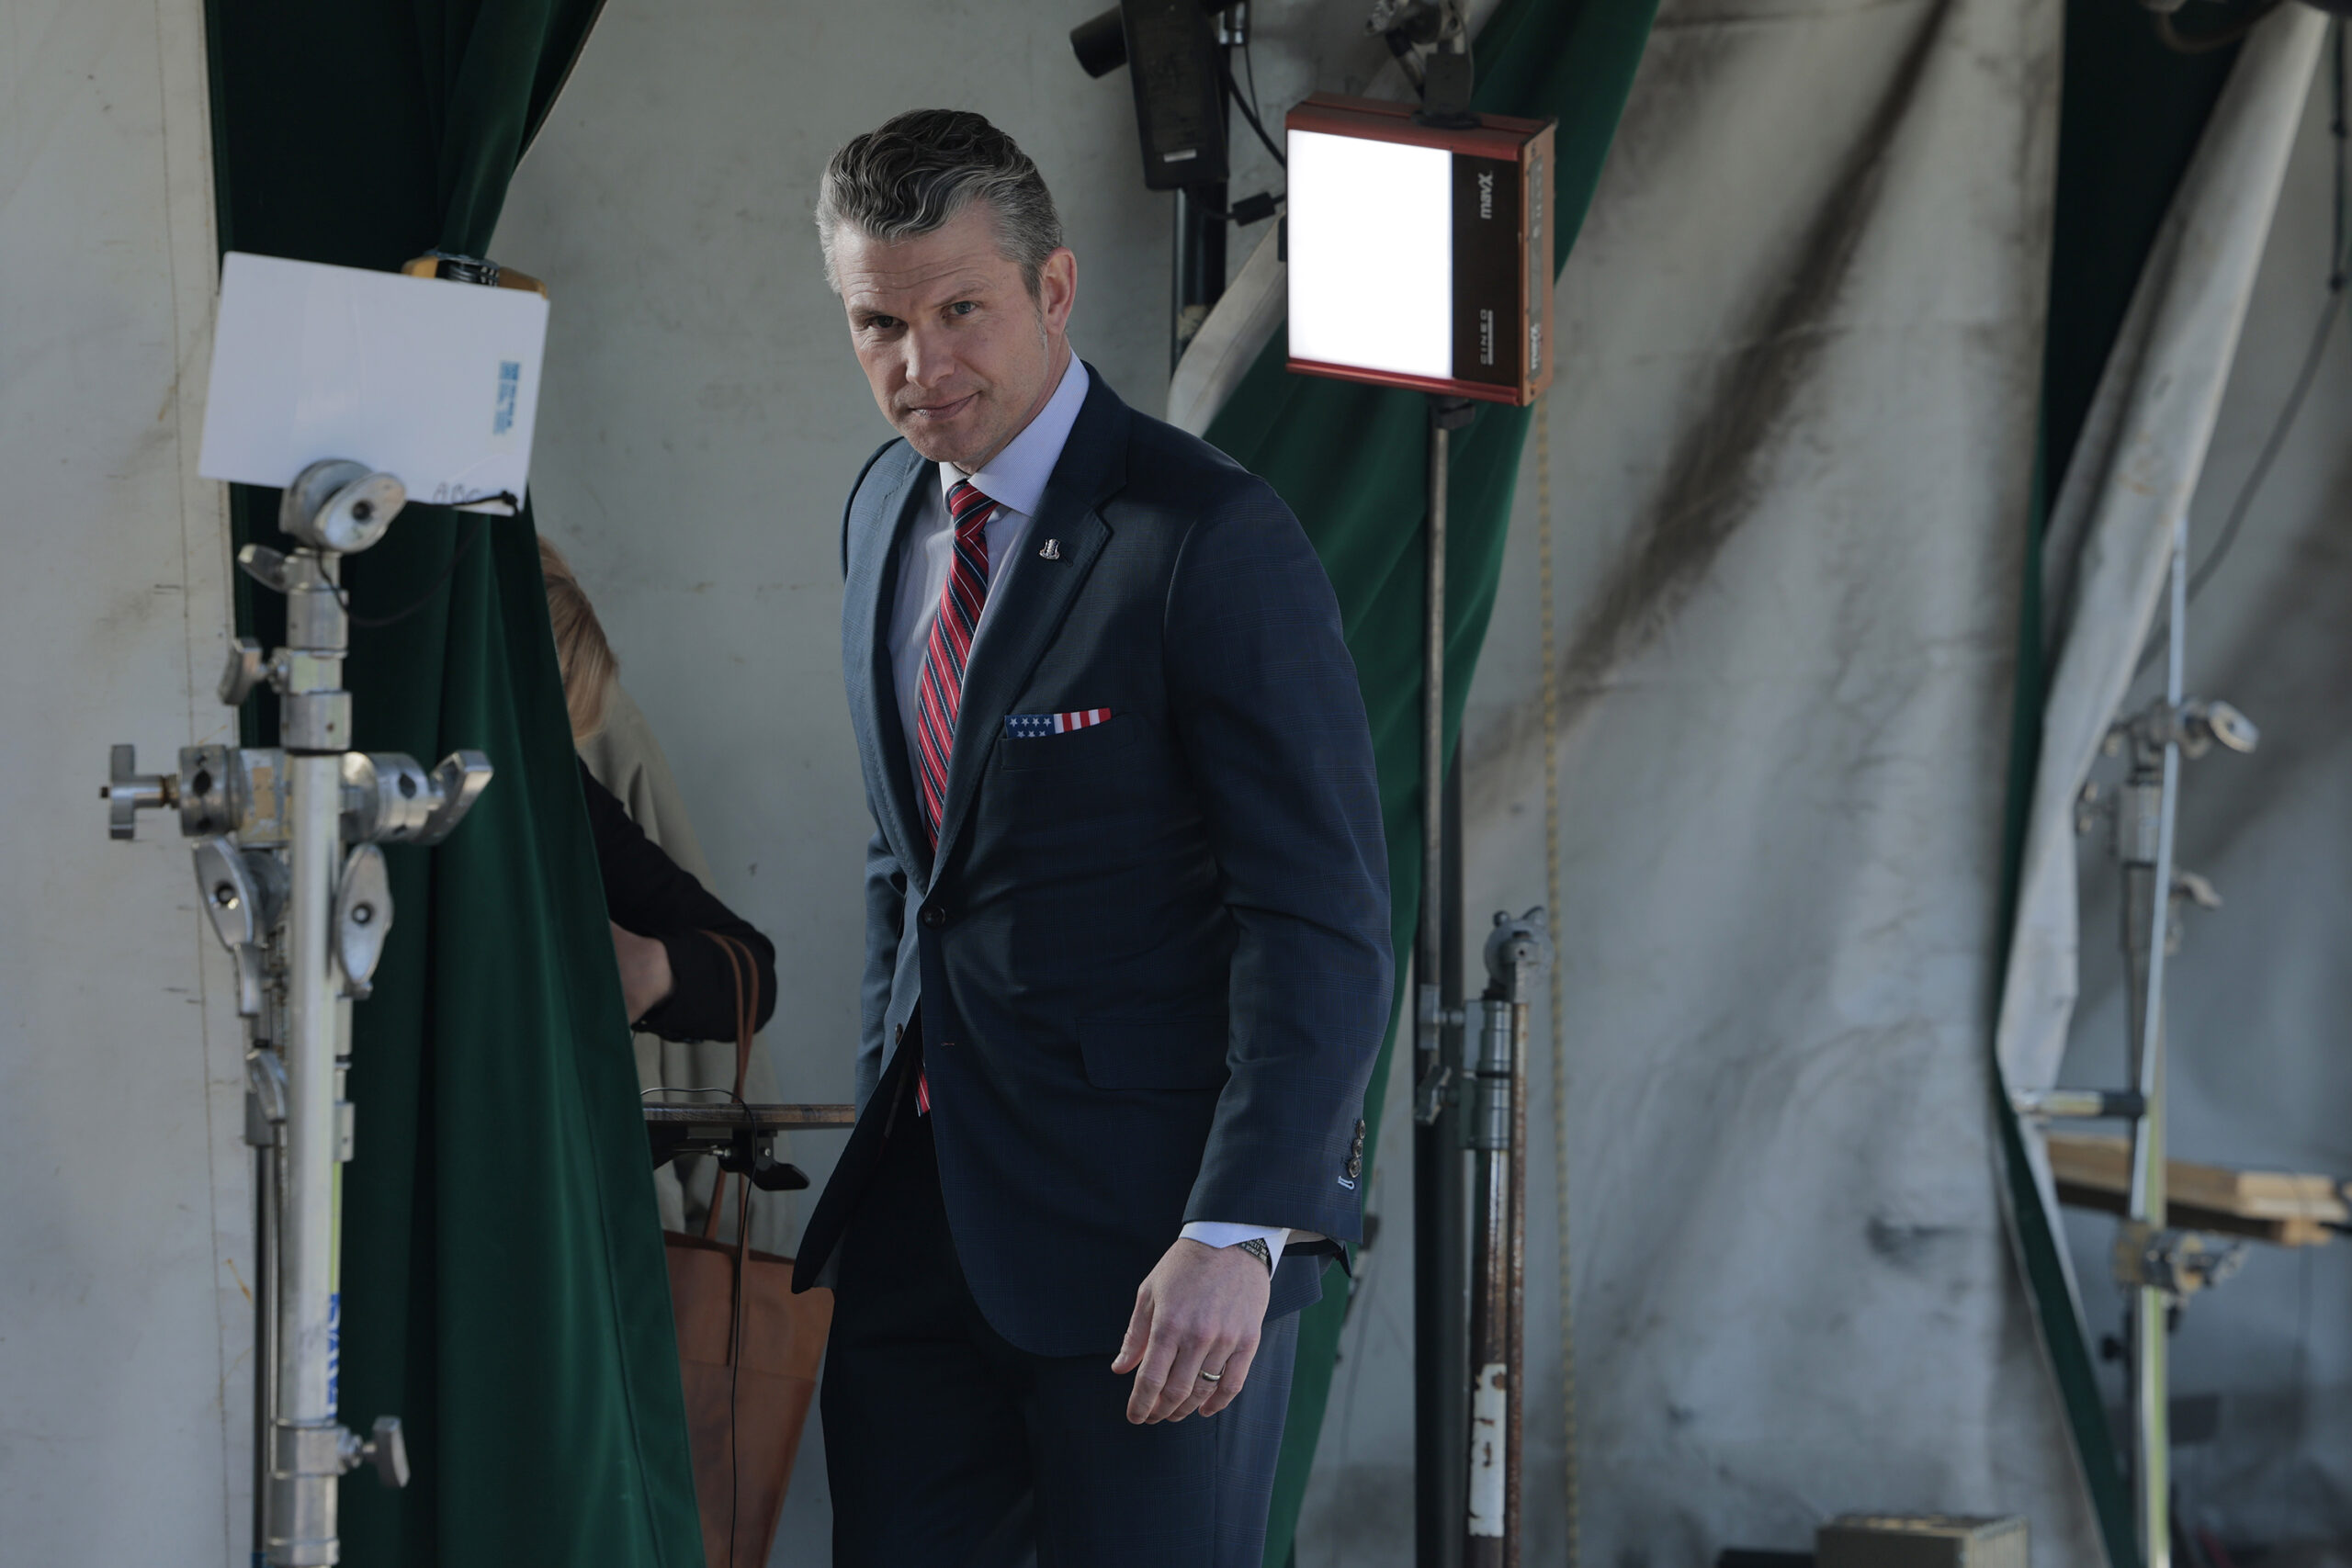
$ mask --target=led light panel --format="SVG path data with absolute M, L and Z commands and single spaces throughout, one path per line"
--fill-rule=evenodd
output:
M 1550 382 L 1552 123 L 1485 115 L 1460 124 L 1425 124 L 1409 105 L 1315 95 L 1288 113 L 1286 250 L 1290 368 L 1296 372 L 1519 404 L 1530 403 Z
M 1295 358 L 1436 378 L 1452 375 L 1452 155 L 1443 150 L 1293 130 L 1288 135 L 1288 255 L 1290 352 Z

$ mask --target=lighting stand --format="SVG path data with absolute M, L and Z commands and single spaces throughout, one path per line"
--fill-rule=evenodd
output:
M 1516 1568 L 1519 1559 L 1519 1475 L 1521 1426 L 1525 1110 L 1525 1062 L 1531 987 L 1552 957 L 1546 917 L 1540 908 L 1517 919 L 1498 913 L 1484 951 L 1489 980 L 1482 999 L 1482 1043 L 1476 1061 L 1465 1060 L 1460 758 L 1447 767 L 1443 751 L 1450 435 L 1469 423 L 1473 405 L 1462 397 L 1430 396 L 1428 469 L 1422 777 L 1423 812 L 1421 908 L 1416 954 L 1415 1140 L 1416 1529 L 1419 1568 Z
M 1170 374 L 1226 289 L 1228 225 L 1235 220 L 1227 210 L 1228 185 L 1223 178 L 1179 186 L 1174 191 Z M 1216 49 L 1228 76 L 1233 51 L 1247 46 L 1250 35 L 1250 6 L 1243 2 L 1216 8 Z M 1220 96 L 1217 110 L 1221 141 L 1229 134 L 1230 110 Z
M 2114 1277 L 2126 1292 L 2135 1517 L 2143 1568 L 2171 1568 L 2167 1333 L 2187 1297 L 2233 1273 L 2245 1255 L 2243 1245 L 2172 1228 L 2167 1224 L 2165 1070 L 2166 959 L 2177 947 L 2185 905 L 2215 908 L 2220 901 L 2205 879 L 2177 867 L 2174 855 L 2182 761 L 2200 758 L 2216 743 L 2232 751 L 2250 752 L 2259 739 L 2256 727 L 2227 703 L 2183 701 L 2188 606 L 2186 517 L 2177 523 L 2171 550 L 2165 694 L 2109 733 L 2103 746 L 2109 756 L 2130 750 L 2130 773 L 2113 803 L 2113 847 L 2121 870 L 2121 936 L 2127 961 L 2130 1087 L 2120 1091 L 2056 1089 L 2017 1097 L 2018 1111 L 2043 1118 L 2120 1118 L 2132 1122 L 2131 1175 L 2125 1215 L 2111 1255 Z M 2086 785 L 2076 827 L 2087 830 L 2105 803 Z
M 2170 1568 L 2170 1534 L 2167 1332 L 2186 1296 L 2234 1270 L 2244 1248 L 2168 1227 L 2165 1183 L 2165 976 L 2166 957 L 2177 946 L 2183 902 L 2211 908 L 2219 902 L 2202 878 L 2177 870 L 2174 852 L 2181 761 L 2201 756 L 2216 740 L 2232 750 L 2251 751 L 2258 739 L 2255 727 L 2227 705 L 2182 703 L 2186 552 L 2177 548 L 2172 560 L 2173 601 L 2165 695 L 2109 738 L 2110 750 L 2129 745 L 2132 768 L 2119 795 L 2115 843 L 2122 874 L 2121 919 L 2129 977 L 2130 1066 L 2139 1104 L 2132 1124 L 2130 1193 L 2112 1257 L 2117 1280 L 2128 1291 L 2135 1513 L 2145 1568 Z
M 1421 907 L 1415 959 L 1414 1247 L 1417 1563 L 1419 1568 L 1457 1568 L 1462 1554 L 1468 1370 L 1466 1341 L 1468 1261 L 1465 1249 L 1466 1179 L 1455 1080 L 1464 1028 L 1458 783 L 1450 789 L 1443 757 L 1447 527 L 1450 434 L 1468 424 L 1473 410 L 1464 398 L 1430 396 L 1429 416 L 1423 692 Z
M 1553 959 L 1547 914 L 1540 907 L 1515 919 L 1498 911 L 1484 949 L 1489 982 L 1483 995 L 1481 1048 L 1469 1074 L 1466 1137 L 1476 1172 L 1470 1340 L 1471 1382 L 1464 1556 L 1466 1568 L 1518 1568 L 1524 1400 L 1523 1314 L 1527 1043 L 1532 987 Z
M 255 1562 L 285 1568 L 318 1568 L 339 1562 L 336 1482 L 364 1461 L 389 1485 L 405 1486 L 410 1470 L 399 1419 L 381 1416 L 364 1439 L 338 1421 L 340 1164 L 351 1158 L 354 1120 L 345 1094 L 354 1000 L 366 998 L 393 914 L 381 843 L 436 844 L 457 828 L 492 774 L 480 751 L 454 752 L 429 773 L 407 755 L 351 752 L 351 696 L 341 685 L 350 623 L 339 577 L 341 557 L 376 544 L 406 501 L 401 480 L 345 459 L 310 466 L 282 495 L 279 525 L 301 546 L 289 554 L 249 545 L 237 557 L 242 570 L 288 598 L 286 646 L 266 657 L 248 639 L 235 643 L 218 694 L 232 707 L 266 680 L 281 696 L 281 748 L 186 747 L 176 773 L 139 774 L 133 746 L 114 746 L 107 786 L 111 838 L 134 839 L 138 810 L 176 807 L 183 834 L 192 839 L 201 904 L 237 965 L 239 1012 L 247 1022 L 247 1140 L 255 1149 Z

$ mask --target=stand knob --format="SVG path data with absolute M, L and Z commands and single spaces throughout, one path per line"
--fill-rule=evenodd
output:
M 288 587 L 286 557 L 280 552 L 264 546 L 249 544 L 241 548 L 236 558 L 237 565 L 249 578 L 276 592 L 284 592 Z
M 392 922 L 393 905 L 382 851 L 373 844 L 358 844 L 350 851 L 336 888 L 332 919 L 332 936 L 335 955 L 346 979 L 349 995 L 360 1000 L 370 996 L 372 978 Z
M 2241 712 L 2226 702 L 2215 700 L 2191 705 L 2186 716 L 2187 726 L 2192 737 L 2216 742 L 2228 750 L 2241 753 L 2251 753 L 2259 742 L 2258 728 Z
M 263 650 L 258 643 L 249 638 L 240 637 L 232 644 L 228 660 L 217 688 L 220 700 L 226 705 L 238 706 L 266 676 L 267 669 Z
M 109 838 L 127 841 L 136 838 L 136 811 L 177 805 L 177 775 L 137 773 L 135 746 L 119 743 L 110 749 L 109 782 L 100 789 L 101 797 L 109 801 Z
M 195 873 L 200 901 L 218 937 L 238 964 L 240 1015 L 257 1018 L 261 1011 L 265 979 L 262 945 L 284 905 L 286 873 L 282 863 L 265 852 L 242 851 L 229 838 L 218 837 L 200 841 L 194 850 Z
M 412 1475 L 401 1423 L 395 1416 L 379 1416 L 373 1424 L 371 1438 L 363 1441 L 346 1431 L 344 1436 L 345 1468 L 352 1469 L 364 1462 L 372 1465 L 384 1485 L 393 1488 L 405 1488 Z
M 438 844 L 456 829 L 493 776 L 493 768 L 485 752 L 464 749 L 443 759 L 435 767 L 430 780 L 438 803 L 413 841 L 424 845 Z

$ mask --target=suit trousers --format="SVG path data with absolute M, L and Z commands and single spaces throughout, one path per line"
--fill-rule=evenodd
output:
M 1296 1314 L 1268 1323 L 1243 1393 L 1218 1416 L 1136 1427 L 1125 1416 L 1134 1377 L 1111 1373 L 1112 1354 L 1049 1358 L 1018 1350 L 989 1326 L 969 1292 L 946 1224 L 930 1122 L 904 1105 L 841 1244 L 834 1313 L 820 1398 L 833 1516 L 834 1568 L 1012 1568 L 1033 1560 L 1042 1568 L 1259 1568 L 1296 1348 Z

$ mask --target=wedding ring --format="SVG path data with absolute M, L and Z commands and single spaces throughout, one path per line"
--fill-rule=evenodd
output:
M 1198 1374 L 1199 1379 L 1214 1383 L 1221 1382 L 1222 1372 L 1211 1372 L 1203 1369 Z

